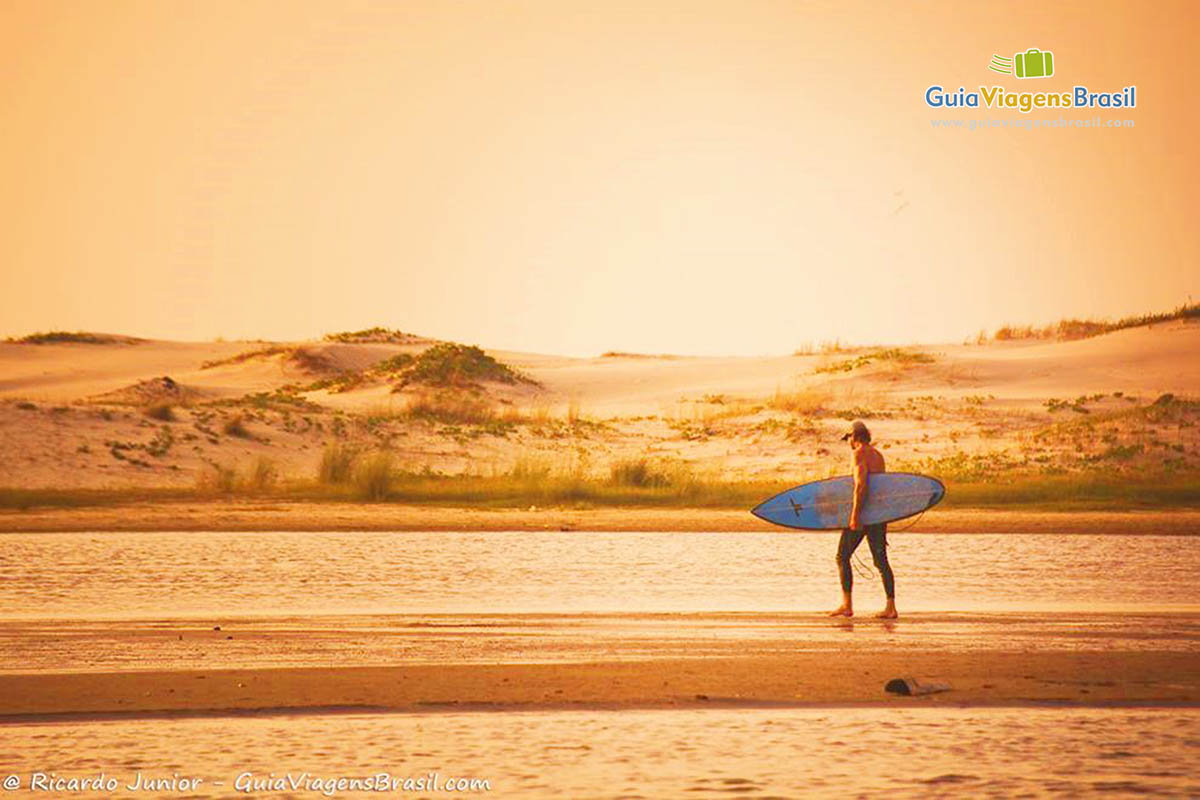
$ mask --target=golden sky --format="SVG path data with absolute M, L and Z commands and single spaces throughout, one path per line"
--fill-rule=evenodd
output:
M 786 353 L 807 342 L 951 342 L 1004 323 L 1048 322 L 1067 315 L 1112 316 L 1171 308 L 1200 293 L 1197 148 L 1200 3 L 1066 2 L 574 2 L 61 2 L 8 0 L 0 5 L 0 335 L 54 329 L 107 331 L 168 338 L 301 338 L 377 324 L 491 347 L 586 355 L 612 350 L 694 353 Z M 1133 119 L 1134 129 L 935 130 L 931 119 L 1017 119 L 1017 111 L 929 109 L 923 94 L 935 82 L 952 90 L 997 84 L 1013 91 L 1114 91 L 1136 83 L 1137 109 L 1035 112 L 1027 118 Z M 1054 51 L 1055 76 L 1023 81 L 987 71 L 988 60 L 1032 47 Z

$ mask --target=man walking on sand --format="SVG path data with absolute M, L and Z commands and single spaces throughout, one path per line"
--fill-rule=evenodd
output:
M 853 501 L 848 528 L 842 530 L 837 555 L 837 561 L 843 596 L 841 607 L 831 612 L 829 616 L 853 617 L 852 596 L 853 573 L 849 559 L 866 535 L 874 562 L 880 574 L 887 598 L 886 607 L 875 616 L 887 619 L 897 619 L 894 595 L 894 576 L 887 557 L 886 523 L 864 526 L 860 525 L 860 513 L 866 502 L 869 473 L 886 472 L 883 455 L 870 444 L 871 434 L 863 422 L 855 421 L 842 439 L 849 440 L 853 453 L 853 473 L 854 480 Z

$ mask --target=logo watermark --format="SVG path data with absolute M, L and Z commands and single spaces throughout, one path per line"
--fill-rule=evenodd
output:
M 941 85 L 932 85 L 925 92 L 925 103 L 932 108 L 984 108 L 1017 110 L 1022 113 L 1028 113 L 1037 109 L 1096 108 L 1135 108 L 1137 103 L 1136 86 L 1128 86 L 1114 92 L 1094 92 L 1085 86 L 1074 86 L 1070 92 L 1011 92 L 1000 86 L 980 87 L 974 92 L 961 87 L 956 91 L 947 92 Z
M 971 90 L 964 86 L 947 90 L 943 84 L 934 84 L 925 89 L 924 99 L 928 108 L 951 109 L 955 108 L 1009 110 L 1025 114 L 1040 110 L 1093 109 L 1133 109 L 1137 107 L 1137 86 L 1133 84 L 1116 89 L 1097 91 L 1086 85 L 1076 84 L 1067 91 L 1014 91 L 998 85 L 981 85 Z M 987 66 L 990 71 L 1023 80 L 1051 78 L 1056 74 L 1057 63 L 1053 51 L 1031 47 L 1010 57 L 993 54 Z

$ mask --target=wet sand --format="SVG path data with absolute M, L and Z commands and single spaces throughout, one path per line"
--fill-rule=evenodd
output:
M 555 664 L 418 665 L 389 667 L 249 669 L 19 675 L 0 676 L 0 717 L 57 714 L 127 714 L 183 711 L 385 709 L 411 711 L 439 708 L 497 710 L 583 708 L 665 708 L 715 705 L 756 706 L 889 705 L 950 706 L 1051 704 L 1076 706 L 1153 705 L 1200 705 L 1200 674 L 1197 655 L 1174 652 L 1081 653 L 947 652 L 916 650 L 903 653 L 799 653 L 781 656 Z M 885 681 L 902 675 L 947 681 L 953 691 L 920 697 L 897 697 L 884 693 Z
M 225 619 L 219 627 L 197 621 L 3 623 L 6 650 L 25 654 L 0 674 L 0 716 L 265 710 L 314 711 L 355 708 L 406 711 L 437 709 L 667 708 L 724 705 L 743 706 L 916 705 L 920 706 L 1123 705 L 1200 705 L 1200 613 L 1129 614 L 909 615 L 895 623 L 872 619 L 865 607 L 853 622 L 813 614 L 511 615 L 480 617 L 342 618 L 330 621 Z M 897 697 L 884 692 L 884 683 L 897 676 L 948 682 L 952 691 L 921 697 Z
M 743 510 L 679 508 L 513 509 L 483 509 L 383 504 L 216 501 L 207 503 L 162 503 L 83 508 L 52 508 L 0 512 L 0 532 L 139 531 L 567 531 L 780 531 Z M 891 529 L 933 533 L 1016 533 L 1200 535 L 1200 510 L 1055 512 L 978 509 L 936 509 L 918 519 L 895 522 Z

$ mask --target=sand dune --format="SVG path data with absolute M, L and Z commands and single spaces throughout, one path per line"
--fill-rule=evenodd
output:
M 947 369 L 959 371 L 965 384 L 959 391 L 983 390 L 998 397 L 1033 400 L 1049 397 L 1067 398 L 1099 392 L 1123 391 L 1128 394 L 1158 394 L 1169 391 L 1190 395 L 1200 393 L 1200 370 L 1193 365 L 1200 343 L 1200 325 L 1179 322 L 1166 325 L 1129 329 L 1089 339 L 1065 342 L 995 343 L 982 347 L 960 346 L 947 353 Z
M 733 478 L 752 476 L 820 476 L 841 470 L 845 455 L 835 437 L 850 417 L 867 416 L 881 444 L 904 462 L 1005 452 L 1030 464 L 1071 463 L 1071 453 L 1137 452 L 1128 466 L 1174 459 L 1174 469 L 1199 467 L 1195 403 L 1178 404 L 1169 425 L 1149 426 L 1120 414 L 1147 407 L 1166 392 L 1183 399 L 1200 397 L 1200 323 L 1175 321 L 1074 341 L 1041 340 L 901 348 L 904 358 L 879 354 L 883 347 L 824 354 L 762 357 L 570 357 L 503 351 L 490 353 L 537 383 L 481 385 L 483 402 L 518 419 L 505 429 L 403 418 L 403 411 L 423 390 L 371 372 L 372 366 L 400 354 L 419 355 L 430 341 L 260 342 L 0 343 L 0 487 L 190 486 L 213 463 L 244 464 L 268 457 L 285 477 L 311 477 L 324 443 L 336 434 L 364 448 L 390 448 L 406 466 L 451 472 L 505 469 L 521 457 L 586 458 L 591 469 L 602 471 L 613 459 L 643 457 L 674 459 Z M 152 400 L 176 404 L 173 421 L 147 419 L 143 411 Z M 283 404 L 253 398 L 288 387 L 308 387 Z M 315 381 L 337 375 L 362 377 L 351 385 L 311 388 Z M 227 435 L 221 427 L 240 415 L 250 435 Z M 179 391 L 156 398 L 152 389 L 165 379 Z M 1084 422 L 1094 427 L 1083 436 L 1067 424 Z M 153 453 L 123 459 L 122 448 Z
M 1147 394 L 1171 391 L 1188 395 L 1200 393 L 1200 369 L 1194 368 L 1195 353 L 1200 352 L 1200 323 L 1176 322 L 1115 332 L 1079 341 L 992 342 L 985 345 L 918 346 L 910 349 L 935 356 L 934 365 L 906 372 L 891 388 L 915 392 L 934 387 L 946 395 L 984 391 L 998 397 L 1032 399 L 1116 390 Z M 294 347 L 327 364 L 329 371 L 362 369 L 400 352 L 420 352 L 422 345 L 246 342 L 192 343 L 147 340 L 139 344 L 32 344 L 0 343 L 0 396 L 47 402 L 77 402 L 158 375 L 168 375 L 180 383 L 231 396 L 277 388 L 314 373 L 279 353 L 206 368 L 201 365 L 272 347 Z M 574 358 L 493 350 L 493 356 L 523 370 L 544 384 L 555 400 L 575 399 L 595 413 L 652 413 L 685 397 L 698 399 L 709 393 L 761 398 L 780 388 L 846 383 L 873 376 L 872 370 L 830 378 L 812 374 L 817 367 L 877 348 L 859 348 L 844 354 L 772 357 Z

